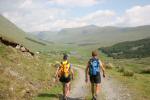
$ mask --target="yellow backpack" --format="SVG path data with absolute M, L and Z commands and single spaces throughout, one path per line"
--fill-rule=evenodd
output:
M 65 76 L 63 77 L 68 77 L 70 73 L 70 63 L 67 62 L 69 61 L 65 61 L 61 62 L 61 68 L 60 66 L 61 75 Z

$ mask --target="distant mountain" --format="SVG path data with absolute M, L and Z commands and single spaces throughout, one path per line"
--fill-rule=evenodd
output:
M 19 28 L 14 24 L 1 15 L 0 16 L 0 37 L 6 38 L 7 40 L 16 42 L 25 46 L 26 47 L 31 49 L 36 48 L 40 48 L 41 46 L 45 46 L 40 44 L 44 44 L 43 43 L 34 37 L 33 38 L 30 34 L 30 36 L 25 32 Z
M 42 34 L 37 34 L 36 36 L 40 38 L 45 37 L 42 39 L 46 39 L 50 41 L 65 43 L 74 43 L 78 44 L 83 43 L 101 43 L 103 45 L 111 45 L 118 42 L 124 41 L 128 41 L 141 39 L 145 38 L 150 37 L 150 25 L 141 26 L 135 27 L 114 27 L 110 26 L 104 27 L 99 27 L 94 25 L 90 25 L 88 26 L 81 27 L 75 28 L 66 28 L 61 30 L 57 32 L 53 32 L 49 31 L 45 32 L 39 32 Z
M 42 40 L 46 41 L 44 40 L 48 41 L 52 41 L 53 40 L 54 42 L 56 37 L 54 36 L 57 36 L 57 32 L 51 31 L 41 31 L 37 32 L 31 32 L 29 33 L 41 40 Z
M 109 56 L 115 58 L 137 58 L 150 57 L 150 38 L 145 38 L 147 39 L 143 39 L 135 41 L 128 41 L 119 43 L 109 47 L 103 47 L 98 50 L 100 50 L 104 53 L 105 53 Z

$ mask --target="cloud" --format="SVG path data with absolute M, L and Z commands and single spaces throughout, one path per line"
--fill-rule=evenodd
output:
M 71 20 L 66 20 L 61 21 L 61 20 L 55 22 L 53 22 L 58 24 L 55 24 L 57 28 L 57 25 L 62 28 L 67 27 L 78 27 L 87 25 L 91 25 L 92 23 L 92 25 L 105 26 L 111 26 L 128 27 L 132 27 L 144 25 L 150 25 L 150 19 L 149 21 L 150 15 L 150 5 L 146 5 L 144 6 L 135 6 L 131 8 L 126 10 L 123 14 L 124 15 L 119 16 L 118 17 L 117 12 L 110 10 L 99 10 L 95 12 L 93 12 L 84 16 L 83 16 L 80 18 L 75 18 Z M 67 24 L 67 25 L 65 24 L 66 22 Z
M 114 25 L 121 26 L 133 26 L 146 25 L 150 25 L 150 19 L 149 21 L 150 15 L 150 5 L 145 5 L 147 6 L 137 6 L 133 7 L 130 9 L 126 10 L 126 11 L 122 16 L 118 16 L 116 22 L 114 22 Z
M 150 5 L 140 6 L 135 6 L 126 10 L 122 15 L 118 15 L 117 11 L 111 10 L 98 10 L 79 17 L 74 16 L 69 13 L 70 11 L 74 12 L 73 11 L 72 9 L 54 6 L 50 6 L 52 2 L 58 3 L 56 4 L 66 5 L 71 3 L 73 5 L 80 6 L 82 3 L 89 6 L 95 4 L 99 1 L 99 2 L 104 0 L 56 0 L 6 0 L 1 0 L 0 3 L 0 13 L 21 28 L 26 31 L 38 31 L 55 30 L 59 30 L 63 28 L 67 28 L 78 27 L 88 25 L 108 26 L 123 26 L 121 27 L 130 26 L 149 25 L 150 25 L 150 19 L 149 21 L 150 15 Z
M 25 0 L 21 3 L 17 3 L 17 6 L 16 4 L 14 8 L 13 6 L 11 7 L 15 9 L 13 10 L 7 10 L 1 11 L 2 15 L 3 15 L 11 21 L 21 28 L 26 31 L 37 31 L 46 30 L 50 30 L 52 26 L 51 24 L 53 24 L 57 19 L 61 20 L 61 18 L 65 16 L 67 12 L 68 11 L 60 8 L 49 8 L 46 6 L 48 2 L 44 2 L 41 6 L 41 2 L 34 2 L 31 0 Z M 12 3 L 11 1 L 10 3 Z
M 26 0 L 18 7 L 22 8 L 26 8 L 31 7 L 33 2 L 31 1 L 33 0 Z
M 92 24 L 100 26 L 114 26 L 127 27 L 131 27 L 143 25 L 150 25 L 150 19 L 149 21 L 150 15 L 150 5 L 147 5 L 143 6 L 135 6 L 131 8 L 126 10 L 123 15 L 119 16 L 118 17 L 117 12 L 110 10 L 100 10 L 93 13 L 91 13 L 85 16 L 80 19 L 81 20 L 87 23 L 88 24 Z
M 51 2 L 56 4 L 66 6 L 71 6 L 69 7 L 73 6 L 71 7 L 78 6 L 83 7 L 87 6 L 91 6 L 102 2 L 105 0 L 51 0 Z
M 88 15 L 81 18 L 80 20 L 81 20 L 89 24 L 93 24 L 101 26 L 106 26 L 111 24 L 111 23 L 115 18 L 116 17 L 116 13 L 114 11 L 108 10 L 99 10 L 93 13 L 88 14 Z
M 60 26 L 62 28 L 68 28 L 75 27 L 79 27 L 87 25 L 86 23 L 75 20 L 71 21 L 73 20 L 67 20 L 63 19 L 65 20 L 56 20 L 52 25 L 51 29 L 54 30 L 60 30 Z

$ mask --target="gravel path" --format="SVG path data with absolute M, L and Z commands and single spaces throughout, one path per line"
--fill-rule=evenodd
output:
M 132 100 L 131 96 L 127 87 L 119 83 L 111 77 L 106 77 L 104 80 L 102 77 L 102 85 L 101 83 L 102 88 L 99 97 L 98 95 L 98 100 Z M 69 100 L 85 100 L 85 97 L 90 94 L 90 89 L 89 84 L 85 83 L 85 70 L 81 68 L 77 68 L 76 66 L 75 70 L 76 69 L 78 73 L 78 77 L 77 78 L 74 82 L 72 89 L 71 87 L 71 92 Z
M 105 77 L 107 78 L 103 79 L 102 84 L 102 90 L 105 95 L 105 100 L 132 100 L 131 97 L 131 96 L 127 87 L 121 84 L 120 84 L 115 80 L 111 77 Z M 100 96 L 98 100 L 102 100 L 100 98 Z
M 73 83 L 75 83 L 73 87 L 72 88 L 70 97 L 74 97 L 68 100 L 85 100 L 85 95 L 86 97 L 88 93 L 89 95 L 89 90 L 88 86 L 89 88 L 88 84 L 85 83 L 85 71 L 83 69 L 79 68 L 74 68 L 76 69 L 78 73 L 77 80 L 75 80 L 75 82 Z

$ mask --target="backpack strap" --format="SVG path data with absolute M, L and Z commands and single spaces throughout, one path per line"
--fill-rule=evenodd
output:
M 89 63 L 94 60 L 97 60 L 100 65 L 99 59 L 97 58 L 90 58 Z

